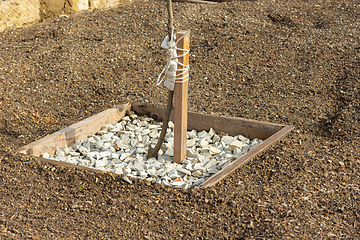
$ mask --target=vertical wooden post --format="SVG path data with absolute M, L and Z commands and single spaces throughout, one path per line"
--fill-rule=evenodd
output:
M 187 124 L 188 102 L 188 81 L 182 82 L 188 79 L 188 72 L 186 72 L 182 75 L 177 78 L 187 77 L 182 80 L 175 80 L 174 103 L 174 156 L 173 158 L 175 163 L 180 163 L 186 158 L 187 140 Z M 188 33 L 177 43 L 177 48 L 181 49 L 188 50 L 189 48 L 190 33 Z M 177 60 L 186 66 L 190 65 L 189 64 L 189 53 L 182 57 Z M 181 31 L 176 34 L 176 39 L 178 39 L 184 35 L 187 31 Z M 182 55 L 186 53 L 185 51 L 177 51 L 177 55 Z M 178 71 L 185 68 L 178 63 Z

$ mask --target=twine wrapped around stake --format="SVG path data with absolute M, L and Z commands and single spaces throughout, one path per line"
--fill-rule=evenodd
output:
M 177 46 L 180 41 L 191 31 L 189 30 L 183 35 L 175 42 L 176 35 L 172 34 L 172 39 L 170 40 L 168 36 L 162 41 L 161 47 L 168 50 L 168 54 L 167 63 L 158 77 L 157 81 L 157 85 L 160 85 L 163 81 L 166 76 L 164 84 L 169 90 L 174 91 L 175 86 L 175 82 L 182 83 L 188 80 L 189 74 L 189 66 L 177 61 L 181 58 L 188 54 L 190 50 L 186 49 L 178 48 Z M 177 54 L 177 51 L 181 51 L 184 52 L 180 55 Z M 182 69 L 177 69 L 179 65 Z

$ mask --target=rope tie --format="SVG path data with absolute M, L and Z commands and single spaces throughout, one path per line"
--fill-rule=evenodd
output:
M 181 37 L 175 42 L 176 37 L 173 33 L 173 28 L 172 31 L 172 37 L 171 41 L 167 35 L 161 45 L 162 48 L 167 49 L 168 54 L 167 63 L 159 75 L 157 81 L 157 85 L 160 85 L 163 81 L 166 75 L 165 86 L 170 90 L 174 92 L 175 82 L 179 83 L 183 83 L 188 81 L 189 75 L 189 66 L 183 64 L 178 61 L 179 58 L 183 57 L 190 52 L 190 50 L 182 49 L 176 47 L 179 41 L 185 37 L 190 31 L 189 30 Z M 186 52 L 180 55 L 177 55 L 177 51 Z M 178 69 L 178 66 L 182 66 L 184 69 Z

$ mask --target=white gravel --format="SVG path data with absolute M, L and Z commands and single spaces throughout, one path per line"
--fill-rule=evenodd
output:
M 130 184 L 131 180 L 127 177 L 142 178 L 162 184 L 189 189 L 197 186 L 203 183 L 212 175 L 218 172 L 239 157 L 262 142 L 262 140 L 254 139 L 251 141 L 242 135 L 234 136 L 218 136 L 212 128 L 209 132 L 204 131 L 200 132 L 193 130 L 187 132 L 187 158 L 180 164 L 173 163 L 174 124 L 170 121 L 164 143 L 159 153 L 158 159 L 153 158 L 147 159 L 147 152 L 150 146 L 155 147 L 159 137 L 162 123 L 158 124 L 150 124 L 151 118 L 140 118 L 136 115 L 131 115 L 123 118 L 119 123 L 106 125 L 96 135 L 92 135 L 80 142 L 76 142 L 71 146 L 65 146 L 56 150 L 53 156 L 45 153 L 41 156 L 51 159 L 56 160 L 124 175 Z

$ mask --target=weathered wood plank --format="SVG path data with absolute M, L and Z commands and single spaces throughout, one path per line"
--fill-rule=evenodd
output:
M 188 112 L 188 129 L 190 130 L 194 129 L 200 131 L 204 130 L 209 131 L 211 127 L 218 133 L 222 132 L 227 133 L 230 135 L 242 135 L 250 139 L 258 138 L 259 139 L 265 140 L 276 132 L 286 126 L 284 125 L 257 121 L 234 117 L 222 117 L 218 116 L 201 114 L 192 112 Z M 145 114 L 151 116 L 156 120 L 161 121 L 165 115 L 165 109 L 147 105 L 143 105 L 134 103 L 132 106 L 132 110 L 141 115 Z M 174 117 L 173 112 L 170 116 L 170 120 L 173 121 Z
M 37 141 L 23 147 L 17 150 L 18 152 L 34 156 L 39 156 L 43 153 L 47 153 L 52 154 L 56 149 L 61 147 L 65 145 L 71 145 L 76 141 L 84 139 L 90 135 L 95 133 L 100 130 L 102 126 L 112 123 L 116 123 L 125 116 L 126 112 L 130 110 L 132 104 L 125 104 L 115 108 L 109 109 L 91 117 L 70 126 L 66 128 L 56 132 Z
M 248 162 L 258 154 L 262 152 L 282 138 L 289 134 L 293 127 L 279 124 L 267 123 L 239 118 L 220 117 L 189 112 L 188 119 L 188 129 L 194 129 L 198 131 L 206 130 L 207 131 L 212 127 L 218 132 L 228 133 L 230 135 L 236 135 L 240 134 L 251 139 L 257 138 L 265 140 L 261 144 L 251 150 L 243 156 L 237 159 L 222 170 L 203 183 L 200 187 L 209 187 L 215 184 L 230 174 L 238 168 Z M 17 150 L 18 152 L 30 155 L 35 156 L 41 161 L 66 167 L 77 167 L 81 169 L 90 169 L 85 167 L 77 166 L 69 163 L 56 161 L 39 157 L 41 154 L 46 152 L 52 154 L 54 150 L 65 145 L 70 145 L 76 141 L 84 139 L 90 135 L 95 133 L 108 123 L 116 123 L 121 120 L 130 109 L 134 111 L 139 115 L 145 114 L 152 117 L 156 120 L 162 121 L 164 115 L 166 110 L 161 108 L 133 103 L 135 104 L 125 104 L 102 112 L 41 139 L 35 142 L 25 146 Z M 100 171 L 102 170 L 91 169 L 93 171 Z M 169 119 L 173 119 L 172 115 Z
M 290 132 L 293 128 L 292 126 L 286 126 L 265 140 L 260 144 L 251 150 L 241 157 L 237 159 L 220 171 L 214 175 L 202 184 L 199 186 L 204 187 L 209 187 L 213 185 L 221 180 L 233 172 L 238 168 L 242 166 L 248 162 L 257 155 L 264 151 L 272 145 L 274 144 L 282 138 L 289 134 Z

